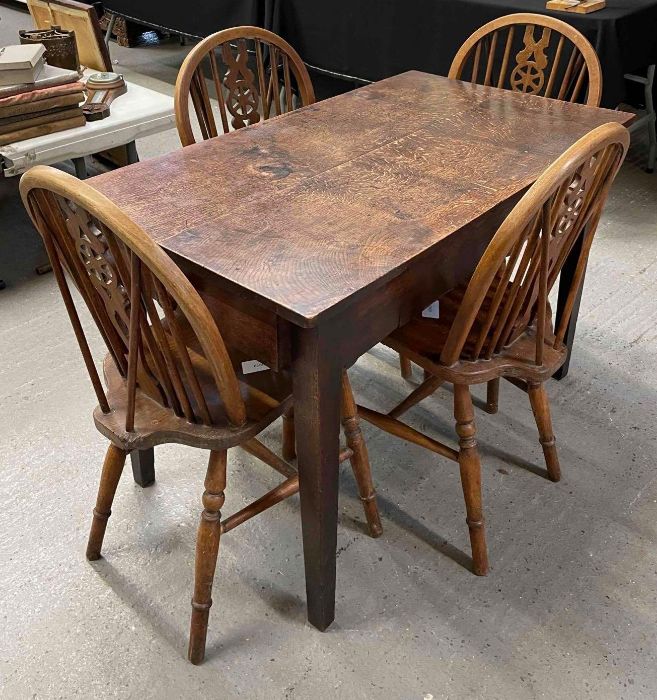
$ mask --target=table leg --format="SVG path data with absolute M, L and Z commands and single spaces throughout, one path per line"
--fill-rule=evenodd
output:
M 126 146 L 128 164 L 133 164 L 139 162 L 139 156 L 137 150 L 135 141 L 127 143 Z
M 136 450 L 130 453 L 134 481 L 143 488 L 150 486 L 155 482 L 154 459 L 154 448 L 140 451 Z
M 86 159 L 83 155 L 82 157 L 74 158 L 72 160 L 74 164 L 76 175 L 79 179 L 83 180 L 87 178 L 88 174 L 86 164 Z
M 105 44 L 108 46 L 113 32 L 117 17 L 117 14 L 111 13 L 108 23 L 104 39 Z
M 304 556 L 305 566 L 308 621 L 323 632 L 334 620 L 335 604 L 337 523 L 339 467 L 340 395 L 341 369 L 335 362 L 335 346 L 331 347 L 320 329 L 299 329 L 295 330 L 293 353 L 293 385 Z
M 585 232 L 583 232 L 575 243 L 563 266 L 560 276 L 555 327 L 559 325 L 563 312 L 582 248 Z M 574 342 L 575 332 L 584 283 L 585 271 L 579 290 L 574 303 L 569 323 L 564 338 L 564 342 L 568 349 L 567 359 L 560 369 L 553 376 L 560 381 L 567 376 Z

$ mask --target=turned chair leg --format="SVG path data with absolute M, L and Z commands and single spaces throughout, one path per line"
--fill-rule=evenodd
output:
M 412 367 L 410 359 L 406 356 L 402 354 L 399 355 L 400 365 L 400 371 L 402 378 L 406 379 L 410 379 L 412 376 Z
M 528 393 L 532 409 L 536 422 L 539 434 L 539 438 L 544 454 L 549 478 L 554 482 L 560 481 L 560 468 L 555 439 L 553 430 L 548 396 L 543 383 L 530 383 L 528 386 Z
M 498 409 L 499 397 L 500 379 L 499 377 L 491 380 L 487 383 L 487 389 L 486 412 L 493 414 L 497 413 Z
M 358 487 L 360 499 L 363 505 L 370 535 L 375 538 L 382 534 L 382 529 L 371 472 L 367 448 L 360 427 L 357 410 L 347 373 L 345 370 L 342 375 L 342 423 L 347 444 L 353 453 L 350 460 Z
M 225 498 L 227 451 L 211 451 L 205 482 L 205 489 L 202 499 L 204 509 L 202 513 L 197 538 L 195 565 L 195 577 L 188 656 L 192 664 L 199 664 L 204 660 L 209 613 L 212 602 L 212 589 L 220 540 L 221 524 L 221 511 Z
M 469 529 L 473 563 L 473 570 L 476 575 L 485 576 L 489 569 L 482 508 L 481 479 L 481 467 L 479 454 L 475 437 L 474 411 L 469 386 L 455 384 L 454 389 L 454 414 L 456 422 L 456 429 L 459 439 L 459 466 L 467 513 L 467 522 Z
M 127 453 L 114 445 L 110 444 L 104 461 L 97 498 L 96 505 L 93 511 L 93 519 L 88 541 L 86 553 L 87 559 L 91 561 L 100 559 L 102 546 L 108 520 L 111 514 L 111 508 L 115 494 L 126 459 Z
M 290 407 L 283 415 L 283 433 L 282 456 L 287 461 L 293 460 L 296 456 L 296 443 L 294 417 L 294 409 Z

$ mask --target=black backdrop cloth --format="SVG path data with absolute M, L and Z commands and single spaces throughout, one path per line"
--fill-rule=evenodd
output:
M 251 25 L 263 27 L 272 27 L 275 0 L 107 0 L 102 4 L 105 10 L 136 21 L 145 25 L 181 33 L 195 37 L 204 37 L 221 29 L 244 25 Z
M 545 0 L 198 0 L 194 2 L 175 0 L 106 0 L 106 8 L 149 24 L 176 30 L 195 36 L 205 36 L 220 29 L 243 24 L 252 24 L 273 29 L 291 43 L 310 67 L 363 81 L 377 80 L 411 69 L 446 75 L 457 49 L 474 30 L 492 19 L 514 12 L 534 12 L 556 16 L 573 25 L 589 39 L 599 55 L 603 72 L 603 106 L 614 107 L 625 97 L 624 73 L 643 70 L 648 64 L 657 62 L 657 0 L 608 0 L 606 9 L 585 15 L 545 11 Z M 335 81 L 333 91 L 338 92 L 353 87 L 353 82 Z
M 533 12 L 553 15 L 574 26 L 590 40 L 599 56 L 603 73 L 603 106 L 615 107 L 624 99 L 625 90 L 624 73 L 638 71 L 657 61 L 657 0 L 607 0 L 607 8 L 587 15 L 546 11 L 544 0 L 277 0 L 276 13 L 277 29 L 296 48 L 307 63 L 317 68 L 361 79 L 376 80 L 411 69 L 446 75 L 456 52 L 466 38 L 478 27 L 498 17 L 515 12 Z

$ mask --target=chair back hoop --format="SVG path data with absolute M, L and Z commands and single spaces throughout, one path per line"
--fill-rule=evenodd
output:
M 121 375 L 126 379 L 128 395 L 126 431 L 133 431 L 136 388 L 190 422 L 213 425 L 197 368 L 202 365 L 206 370 L 203 381 L 210 375 L 231 424 L 238 426 L 246 422 L 246 413 L 237 378 L 221 335 L 205 304 L 184 274 L 161 248 L 115 204 L 88 184 L 49 166 L 36 166 L 23 175 L 20 184 L 21 196 L 32 221 L 42 237 L 101 408 L 105 413 L 111 410 L 96 368 L 64 272 L 73 281 L 90 312 Z M 184 342 L 181 325 L 194 332 L 196 343 Z M 188 348 L 189 344 L 201 348 L 203 356 Z
M 590 248 L 609 189 L 625 157 L 629 143 L 629 131 L 618 123 L 607 123 L 596 128 L 580 139 L 551 164 L 524 195 L 497 230 L 476 268 L 455 317 L 441 354 L 441 363 L 449 367 L 460 360 L 490 359 L 535 325 L 536 354 L 535 365 L 542 366 L 546 342 L 556 349 L 561 349 L 575 300 L 582 282 Z M 552 336 L 548 296 L 565 262 L 581 235 L 583 244 L 558 328 Z
M 220 31 L 208 37 L 195 46 L 183 62 L 177 78 L 174 98 L 177 128 L 183 147 L 196 142 L 190 112 L 190 98 L 203 141 L 228 131 L 232 128 L 238 129 L 313 103 L 315 99 L 312 83 L 306 67 L 297 52 L 282 38 L 270 31 L 256 27 L 243 26 Z
M 599 59 L 591 43 L 578 31 L 568 24 L 551 16 L 528 13 L 517 13 L 498 18 L 477 29 L 464 43 L 455 55 L 449 73 L 449 78 L 572 102 L 584 102 L 590 106 L 599 106 L 602 92 L 602 73 Z

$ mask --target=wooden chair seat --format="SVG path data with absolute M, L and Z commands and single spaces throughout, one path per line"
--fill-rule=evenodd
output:
M 543 361 L 541 365 L 536 365 L 536 329 L 535 324 L 528 327 L 498 353 L 489 359 L 485 358 L 468 359 L 474 356 L 482 325 L 488 317 L 492 295 L 488 293 L 477 315 L 477 320 L 469 331 L 463 347 L 462 358 L 457 364 L 447 367 L 441 363 L 440 358 L 467 287 L 459 287 L 440 299 L 440 315 L 438 319 L 418 317 L 403 326 L 385 339 L 384 344 L 406 356 L 432 375 L 453 383 L 475 384 L 490 381 L 502 375 L 540 382 L 548 380 L 566 360 L 567 347 L 561 341 L 554 348 L 555 338 L 549 304 L 543 342 L 544 346 Z
M 134 431 L 125 430 L 128 402 L 127 380 L 120 375 L 112 358 L 108 353 L 105 359 L 103 367 L 110 413 L 105 413 L 97 407 L 94 412 L 94 419 L 97 429 L 114 444 L 126 451 L 147 449 L 160 444 L 175 443 L 211 450 L 225 450 L 238 445 L 255 436 L 285 412 L 290 407 L 292 399 L 289 381 L 282 381 L 271 372 L 266 372 L 237 376 L 247 415 L 247 422 L 238 428 L 231 425 L 227 418 L 224 405 L 217 391 L 206 363 L 200 358 L 193 364 L 212 419 L 212 425 L 191 423 L 184 417 L 175 415 L 172 411 L 138 388 L 136 392 Z

